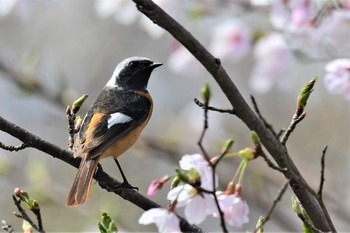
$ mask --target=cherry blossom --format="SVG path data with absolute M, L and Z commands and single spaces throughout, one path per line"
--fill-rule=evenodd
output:
M 350 100 L 350 59 L 344 59 L 346 58 L 342 59 L 337 59 L 330 62 L 325 66 L 326 73 L 325 78 L 325 85 L 330 92 L 336 94 L 342 94 L 344 95 L 346 99 Z
M 179 162 L 180 167 L 184 170 L 189 170 L 190 168 L 194 168 L 199 174 L 201 178 L 201 188 L 207 189 L 208 190 L 212 190 L 213 188 L 213 178 L 212 169 L 209 165 L 208 163 L 201 154 L 196 154 L 188 155 L 188 154 L 183 156 L 181 160 Z M 216 174 L 215 173 L 216 184 L 218 184 L 218 181 L 217 183 L 218 178 Z
M 185 215 L 188 221 L 192 224 L 198 224 L 204 221 L 207 215 L 211 215 L 216 210 L 216 206 L 212 195 L 202 192 L 189 184 L 181 184 L 169 191 L 167 196 L 168 200 L 173 201 L 177 200 L 177 207 L 185 207 Z M 201 154 L 193 154 L 191 155 L 184 155 L 179 163 L 181 168 L 186 171 L 186 170 L 195 169 L 198 173 L 200 177 L 200 187 L 207 190 L 213 190 L 213 175 L 212 170 L 208 163 Z M 216 173 L 214 178 L 217 179 Z
M 205 219 L 207 215 L 213 214 L 216 209 L 216 205 L 212 196 L 208 194 L 198 192 L 198 190 L 188 184 L 183 184 L 185 185 L 180 185 L 169 191 L 167 196 L 168 200 L 172 201 L 177 200 L 177 207 L 185 207 L 185 216 L 189 223 L 194 224 L 198 224 L 202 223 Z
M 249 222 L 248 213 L 249 213 L 249 209 L 247 204 L 241 197 L 236 195 L 237 194 L 226 194 L 222 192 L 218 191 L 216 194 L 218 198 L 219 204 L 222 211 L 223 211 L 225 220 L 232 226 L 235 227 L 242 227 L 242 225 Z M 215 217 L 219 217 L 219 215 L 217 211 L 212 215 Z
M 209 46 L 209 50 L 216 56 L 220 58 L 227 59 L 231 59 L 232 61 L 236 61 L 242 58 L 249 52 L 251 45 L 251 34 L 248 26 L 241 21 L 235 19 L 233 20 L 228 20 L 221 23 L 216 27 L 213 33 L 213 37 L 210 45 Z
M 284 90 L 291 87 L 292 81 L 290 69 L 293 64 L 294 60 L 293 56 L 290 50 L 283 37 L 281 33 L 271 33 L 258 41 L 254 49 L 254 55 L 256 63 L 251 76 L 250 83 L 250 87 L 254 90 L 260 93 L 266 93 L 272 89 L 276 85 L 279 89 Z
M 155 223 L 157 227 L 159 232 L 163 233 L 167 233 L 171 232 L 174 233 L 181 232 L 179 224 L 180 222 L 178 218 L 174 212 L 169 212 L 171 211 L 161 208 L 153 208 L 143 213 L 139 220 L 139 224 L 147 225 L 153 223 Z

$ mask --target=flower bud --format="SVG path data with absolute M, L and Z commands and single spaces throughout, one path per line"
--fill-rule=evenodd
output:
M 208 82 L 205 82 L 202 87 L 201 91 L 201 95 L 203 99 L 205 104 L 208 104 L 211 96 L 211 94 Z
M 261 225 L 265 219 L 265 217 L 264 216 L 260 216 L 257 222 L 256 227 L 257 228 L 259 228 L 257 232 L 256 230 L 256 233 L 263 233 L 264 231 L 264 227 L 262 226 Z
M 25 220 L 23 220 L 22 227 L 23 232 L 26 233 L 31 233 L 33 232 L 33 228 L 31 224 Z
M 181 181 L 178 176 L 175 176 L 172 181 L 170 187 L 170 189 L 172 189 L 178 186 Z
M 313 87 L 315 83 L 318 78 L 316 77 L 314 77 L 311 81 L 305 84 L 300 91 L 299 94 L 297 102 L 297 109 L 302 109 L 306 106 L 307 102 L 308 99 L 310 95 L 313 90 Z
M 98 227 L 101 233 L 116 233 L 118 232 L 117 227 L 115 223 L 106 212 L 103 212 L 102 215 L 102 222 L 101 220 L 98 224 Z
M 152 196 L 157 193 L 170 178 L 169 176 L 165 176 L 161 178 L 153 181 L 150 185 L 148 189 L 147 195 L 150 196 Z
M 297 215 L 301 215 L 302 214 L 302 210 L 300 206 L 299 202 L 295 196 L 292 196 L 292 207 L 294 211 Z
M 255 150 L 251 148 L 246 148 L 244 149 L 239 151 L 238 153 L 241 158 L 248 161 L 253 160 L 255 157 Z
M 175 171 L 177 175 L 178 178 L 181 182 L 188 183 L 189 179 L 188 175 L 180 169 L 178 168 L 176 168 Z
M 255 131 L 251 131 L 251 138 L 255 146 L 259 146 L 260 144 L 260 139 L 258 135 Z
M 226 140 L 221 150 L 222 155 L 223 154 L 226 154 L 231 148 L 234 143 L 234 140 L 230 138 Z
M 88 96 L 89 95 L 85 94 L 83 95 L 79 98 L 73 102 L 72 109 L 73 113 L 76 114 L 79 110 L 85 101 L 88 97 Z

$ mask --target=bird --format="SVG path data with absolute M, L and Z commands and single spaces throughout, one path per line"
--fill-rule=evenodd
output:
M 81 156 L 81 161 L 78 172 L 66 200 L 66 206 L 74 206 L 85 203 L 89 194 L 92 180 L 98 164 L 100 160 L 109 157 L 113 157 L 121 173 L 125 185 L 133 188 L 127 181 L 117 159 L 121 155 L 131 147 L 136 142 L 142 131 L 150 119 L 153 109 L 153 100 L 147 89 L 148 82 L 152 72 L 156 68 L 162 65 L 144 57 L 131 57 L 125 59 L 117 65 L 111 77 L 87 112 L 83 120 L 79 131 L 76 137 L 73 148 L 73 153 L 74 157 Z

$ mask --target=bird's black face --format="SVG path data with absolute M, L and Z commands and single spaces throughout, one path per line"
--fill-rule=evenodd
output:
M 115 83 L 118 87 L 123 88 L 137 90 L 146 90 L 149 78 L 153 69 L 161 65 L 160 63 L 155 63 L 147 58 L 137 57 L 133 57 L 124 60 L 118 65 L 113 75 L 112 79 L 114 79 Z

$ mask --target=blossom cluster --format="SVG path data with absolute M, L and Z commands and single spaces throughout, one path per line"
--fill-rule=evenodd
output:
M 168 209 L 160 208 L 153 208 L 143 213 L 139 220 L 139 224 L 149 224 L 154 223 L 157 225 L 159 232 L 180 232 L 179 220 L 175 212 L 175 208 L 179 208 L 184 207 L 184 213 L 187 220 L 190 224 L 200 224 L 209 216 L 216 218 L 220 218 L 220 210 L 223 213 L 223 217 L 229 225 L 236 227 L 240 227 L 249 221 L 248 217 L 249 209 L 247 203 L 242 199 L 239 185 L 235 190 L 231 182 L 226 191 L 217 191 L 218 177 L 213 171 L 207 160 L 200 154 L 194 154 L 192 155 L 184 155 L 179 163 L 182 170 L 177 172 L 178 174 L 174 180 L 181 177 L 178 181 L 183 180 L 174 186 L 167 194 L 167 199 L 172 203 Z M 151 183 L 149 190 L 148 195 L 154 195 L 170 178 L 167 176 Z M 219 209 L 215 201 L 215 196 L 217 200 L 220 208 Z
M 250 8 L 258 11 L 267 12 L 267 18 L 271 28 L 262 30 L 261 27 L 251 23 L 245 17 L 239 16 L 235 17 L 229 9 L 239 8 L 241 3 L 226 2 L 227 6 L 214 1 L 191 1 L 155 0 L 153 1 L 187 28 L 198 28 L 205 27 L 208 33 L 205 34 L 208 50 L 215 56 L 223 60 L 233 63 L 241 62 L 249 54 L 253 54 L 254 62 L 249 81 L 250 88 L 259 93 L 267 93 L 273 89 L 286 90 L 292 86 L 296 77 L 293 76 L 297 59 L 301 58 L 320 62 L 334 58 L 340 58 L 344 60 L 349 60 L 350 42 L 350 0 L 333 1 L 321 0 L 317 1 L 305 0 L 254 0 L 246 1 Z M 163 30 L 138 12 L 132 1 L 128 0 L 96 0 L 96 12 L 101 17 L 112 17 L 121 24 L 129 25 L 138 21 L 141 27 L 153 38 L 158 38 L 165 34 Z M 198 72 L 200 65 L 192 55 L 183 46 L 172 40 L 168 62 L 168 67 L 175 73 L 193 72 L 195 77 Z M 337 75 L 329 75 L 335 73 L 326 68 L 325 85 L 330 92 L 342 94 L 349 100 L 350 73 L 348 68 L 338 70 Z

